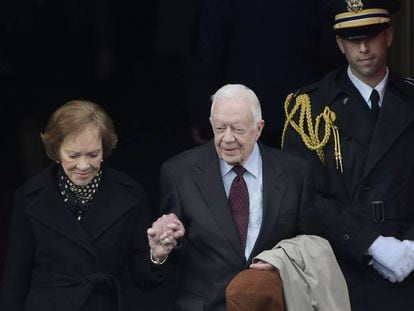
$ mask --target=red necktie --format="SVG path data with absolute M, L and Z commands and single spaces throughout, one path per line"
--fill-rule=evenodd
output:
M 245 168 L 239 165 L 235 165 L 233 169 L 237 175 L 234 179 L 231 185 L 229 196 L 229 201 L 234 220 L 237 227 L 240 240 L 243 249 L 245 249 L 246 244 L 248 224 L 249 214 L 249 197 L 247 185 L 243 177 L 244 172 L 246 171 Z

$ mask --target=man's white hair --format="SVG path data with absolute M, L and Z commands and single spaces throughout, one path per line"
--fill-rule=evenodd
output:
M 212 103 L 211 107 L 210 118 L 212 118 L 213 111 L 215 106 L 215 104 L 218 98 L 245 98 L 249 100 L 250 106 L 249 104 L 250 108 L 254 121 L 255 126 L 262 120 L 262 116 L 260 103 L 255 93 L 251 89 L 244 85 L 240 84 L 227 84 L 222 87 L 218 90 L 216 92 L 211 98 Z

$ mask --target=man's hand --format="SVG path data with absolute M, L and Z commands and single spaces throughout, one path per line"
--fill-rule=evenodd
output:
M 408 242 L 403 242 L 393 237 L 387 237 L 379 236 L 370 247 L 368 250 L 368 254 L 372 256 L 376 262 L 393 273 L 395 276 L 397 282 L 402 282 L 414 269 L 414 251 Z M 387 275 L 393 279 L 390 275 L 387 270 L 382 269 L 381 266 L 375 265 L 378 272 L 383 275 Z
M 152 225 L 152 227 L 147 230 L 147 234 L 150 248 L 151 248 L 153 259 L 159 262 L 163 262 L 171 251 L 175 248 L 177 244 L 177 240 L 185 234 L 185 230 L 183 225 L 176 215 L 172 213 L 162 216 L 155 221 Z
M 387 279 L 391 282 L 394 283 L 398 281 L 399 283 L 403 281 L 402 279 L 397 280 L 397 276 L 390 270 L 376 261 L 374 260 L 373 259 L 370 263 L 370 265 L 372 265 L 374 269 L 386 279 Z
M 271 264 L 261 260 L 258 260 L 256 261 L 250 265 L 250 269 L 251 268 L 259 270 L 264 270 L 269 271 L 277 269 L 272 265 Z

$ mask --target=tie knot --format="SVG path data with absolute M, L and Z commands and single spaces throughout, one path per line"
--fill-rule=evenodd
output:
M 239 165 L 237 165 L 233 167 L 233 169 L 237 175 L 237 176 L 241 177 L 239 176 L 243 176 L 243 175 L 246 170 L 243 166 Z
M 378 91 L 375 89 L 373 89 L 371 94 L 370 96 L 371 104 L 372 108 L 374 106 L 378 106 L 379 100 L 380 99 Z

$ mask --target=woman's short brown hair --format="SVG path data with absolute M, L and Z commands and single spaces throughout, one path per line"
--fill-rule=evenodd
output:
M 41 133 L 41 138 L 46 150 L 48 157 L 55 161 L 60 161 L 59 150 L 64 140 L 67 136 L 83 130 L 87 125 L 94 124 L 99 129 L 102 140 L 103 158 L 107 158 L 115 147 L 117 143 L 118 139 L 111 119 L 102 107 L 92 102 L 84 100 L 72 100 L 63 105 L 54 112 L 49 120 L 43 133 Z

